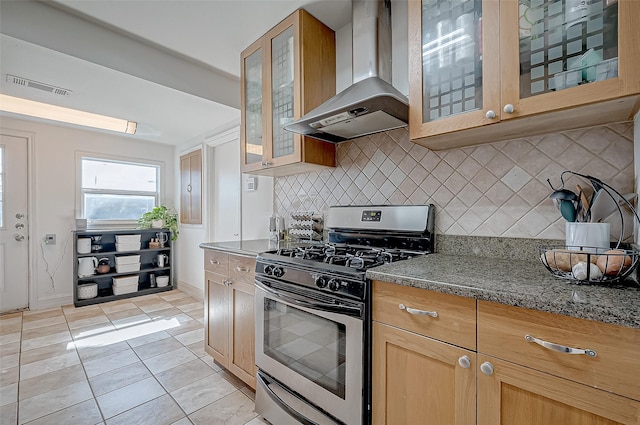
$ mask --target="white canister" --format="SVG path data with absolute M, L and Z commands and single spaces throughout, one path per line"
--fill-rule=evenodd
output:
M 565 228 L 566 244 L 569 249 L 597 253 L 597 248 L 606 249 L 610 249 L 610 223 L 571 222 L 566 222 Z
M 77 252 L 81 254 L 86 254 L 91 253 L 91 238 L 89 237 L 84 237 L 80 238 L 80 236 L 77 240 Z

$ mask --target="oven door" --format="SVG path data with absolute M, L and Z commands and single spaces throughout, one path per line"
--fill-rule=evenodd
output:
M 287 388 L 344 423 L 351 425 L 362 424 L 363 402 L 364 304 L 350 301 L 334 301 L 324 302 L 304 295 L 305 289 L 296 288 L 296 294 L 283 291 L 284 284 L 264 278 L 257 278 L 255 295 L 256 309 L 256 363 L 258 368 L 277 380 Z M 297 410 L 293 405 L 287 408 Z M 258 386 L 257 391 L 264 391 Z

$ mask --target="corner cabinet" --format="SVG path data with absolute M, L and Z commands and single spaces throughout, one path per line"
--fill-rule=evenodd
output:
M 335 94 L 336 75 L 335 70 L 335 33 L 303 9 L 299 9 L 281 22 L 241 53 L 241 149 L 243 173 L 277 176 L 312 171 L 328 167 L 335 167 L 335 144 L 321 141 L 286 131 L 283 127 L 299 118 Z
M 205 351 L 230 372 L 254 389 L 256 384 L 255 347 L 254 282 L 255 258 L 242 256 L 205 248 Z
M 174 289 L 172 242 L 169 229 L 125 229 L 121 230 L 86 230 L 73 232 L 73 244 L 74 248 L 73 261 L 73 279 L 74 305 L 77 307 L 145 295 L 166 291 Z M 127 244 L 117 247 L 116 242 L 116 236 L 140 235 L 140 244 Z M 79 295 L 79 284 L 82 291 L 83 285 L 96 283 L 98 295 L 88 298 Z M 124 290 L 131 292 L 114 294 L 114 279 L 134 282 Z M 158 233 L 164 233 L 168 239 L 163 246 L 157 245 L 151 240 L 158 238 Z M 108 272 L 98 273 L 95 266 L 101 261 L 108 264 L 109 268 Z M 119 264 L 121 257 L 130 258 L 138 261 Z M 159 277 L 168 280 L 166 286 L 157 286 Z M 158 263 L 158 256 L 162 256 L 162 265 Z M 156 287 L 152 287 L 152 280 L 155 280 Z M 81 268 L 80 263 L 88 262 Z
M 529 425 L 552 424 L 640 425 L 640 368 L 636 354 L 640 341 L 640 330 L 515 307 L 382 282 L 373 281 L 373 328 L 372 425 L 421 424 L 428 418 L 430 422 L 445 425 L 491 425 L 508 424 Z M 583 350 L 593 350 L 595 355 L 584 354 Z
M 630 0 L 409 0 L 410 139 L 434 150 L 471 145 L 544 132 L 558 131 L 631 119 L 639 107 L 640 83 L 640 34 L 635 27 L 640 17 L 640 1 Z

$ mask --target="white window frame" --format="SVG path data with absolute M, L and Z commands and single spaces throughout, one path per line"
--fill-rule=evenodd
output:
M 86 152 L 76 152 L 76 212 L 76 218 L 85 218 L 84 203 L 84 197 L 85 193 L 115 194 L 138 195 L 150 196 L 151 192 L 132 191 L 83 189 L 82 182 L 82 160 L 93 160 L 107 162 L 115 162 L 127 164 L 138 165 L 151 166 L 156 168 L 156 181 L 155 206 L 161 205 L 164 198 L 162 180 L 165 170 L 165 166 L 164 162 L 156 161 L 145 159 L 99 154 Z M 128 227 L 135 228 L 137 225 L 137 220 L 88 220 L 88 225 L 92 227 Z

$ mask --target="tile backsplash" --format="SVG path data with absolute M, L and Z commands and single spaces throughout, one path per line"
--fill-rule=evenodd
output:
M 528 137 L 464 148 L 434 151 L 412 143 L 406 128 L 375 134 L 339 144 L 337 148 L 338 166 L 334 169 L 276 178 L 274 185 L 275 212 L 285 217 L 296 211 L 319 211 L 325 213 L 330 205 L 420 204 L 433 203 L 436 208 L 436 230 L 437 234 L 556 239 L 564 239 L 564 220 L 549 198 L 551 191 L 547 179 L 556 187 L 560 186 L 560 174 L 564 169 L 597 177 L 624 193 L 634 192 L 633 140 L 633 122 L 610 125 Z M 572 176 L 565 180 L 565 187 L 575 191 L 577 183 L 590 188 L 590 183 Z M 612 236 L 617 240 L 620 230 L 620 219 L 611 216 Z M 630 216 L 624 222 L 633 223 Z

